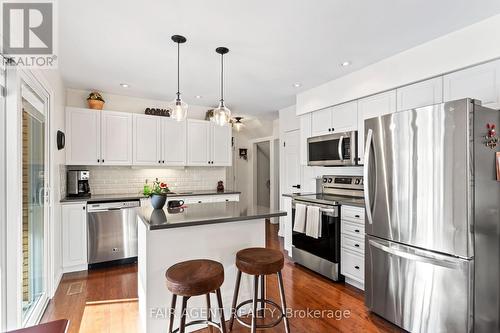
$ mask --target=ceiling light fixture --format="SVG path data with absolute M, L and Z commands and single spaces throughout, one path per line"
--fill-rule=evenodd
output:
M 342 68 L 343 67 L 346 67 L 352 64 L 351 63 L 350 61 L 345 61 L 341 63 Z
M 234 117 L 233 124 L 234 128 L 239 132 L 244 126 L 244 124 L 240 121 L 244 118 L 242 117 Z
M 203 97 L 200 95 L 196 95 L 195 97 L 196 99 L 200 99 Z
M 182 101 L 181 97 L 180 88 L 180 44 L 187 41 L 185 37 L 179 35 L 175 35 L 170 38 L 177 44 L 177 91 L 175 100 L 171 102 L 170 107 L 172 111 L 172 118 L 176 119 L 177 121 L 181 121 L 185 119 L 187 115 L 188 105 Z
M 120 86 L 123 88 L 128 88 L 129 86 L 129 84 L 125 83 L 120 83 Z
M 301 86 L 303 85 L 299 82 L 297 82 L 292 85 L 296 88 L 302 87 Z
M 231 111 L 225 106 L 223 93 L 224 91 L 224 63 L 223 56 L 229 52 L 229 49 L 225 47 L 218 47 L 216 50 L 217 53 L 221 55 L 221 98 L 218 107 L 213 110 L 213 116 L 211 120 L 221 126 L 225 125 L 225 124 L 229 123 L 231 115 Z

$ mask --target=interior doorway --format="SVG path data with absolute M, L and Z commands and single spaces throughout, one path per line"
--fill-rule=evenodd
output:
M 271 182 L 270 178 L 271 174 L 270 167 L 270 141 L 265 141 L 263 142 L 258 142 L 256 145 L 257 172 L 256 173 L 257 178 L 256 181 L 257 203 L 259 206 L 270 207 L 270 196 Z

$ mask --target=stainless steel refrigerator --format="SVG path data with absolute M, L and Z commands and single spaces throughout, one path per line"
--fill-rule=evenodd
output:
M 365 277 L 366 305 L 370 310 L 410 332 L 500 332 L 500 182 L 496 181 L 495 156 L 500 147 L 491 148 L 486 145 L 487 124 L 500 125 L 500 111 L 484 108 L 470 98 L 401 112 L 365 120 L 365 193 L 366 209 L 365 230 L 366 234 Z

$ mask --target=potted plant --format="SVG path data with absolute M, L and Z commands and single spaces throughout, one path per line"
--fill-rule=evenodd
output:
M 166 203 L 167 195 L 170 191 L 167 184 L 159 181 L 157 178 L 153 183 L 151 187 L 145 185 L 143 194 L 151 198 L 151 203 L 154 209 L 162 209 Z
M 87 99 L 88 105 L 90 109 L 101 110 L 102 110 L 105 102 L 102 96 L 99 92 L 91 92 L 88 97 Z

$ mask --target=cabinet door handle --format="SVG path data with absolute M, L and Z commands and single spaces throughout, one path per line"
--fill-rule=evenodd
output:
M 332 130 L 331 128 L 332 132 L 336 129 L 332 128 Z
M 202 203 L 202 201 L 198 201 L 198 203 Z
M 104 159 L 102 159 L 102 163 L 104 163 Z
M 356 218 L 360 218 L 360 215 L 355 215 Z
M 158 163 L 160 164 L 161 162 L 159 159 Z
M 355 232 L 358 233 L 360 232 L 359 229 L 355 229 Z
M 164 164 L 165 162 L 163 159 L 162 163 Z
M 86 209 L 84 205 L 82 208 L 84 211 Z
M 328 131 L 331 132 L 331 128 L 329 128 Z
M 358 266 L 353 267 L 358 270 L 361 268 Z
M 100 161 L 100 159 L 97 159 L 98 164 Z
M 359 248 L 361 246 L 359 244 L 355 244 L 354 246 Z

